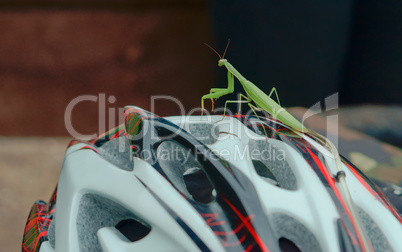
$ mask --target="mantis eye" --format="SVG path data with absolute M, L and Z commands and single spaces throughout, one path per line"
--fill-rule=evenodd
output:
M 225 59 L 220 59 L 218 62 L 219 67 L 220 66 L 224 65 L 225 62 L 226 64 L 227 60 Z

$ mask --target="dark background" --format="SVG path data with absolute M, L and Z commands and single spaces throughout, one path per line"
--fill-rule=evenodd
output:
M 227 57 L 242 73 L 266 92 L 276 85 L 282 103 L 286 106 L 303 106 L 308 107 L 334 93 L 339 92 L 341 105 L 368 103 L 385 104 L 401 104 L 399 88 L 402 82 L 401 72 L 402 64 L 402 3 L 395 1 L 382 1 L 366 0 L 362 1 L 340 0 L 318 1 L 314 0 L 298 1 L 273 1 L 257 0 L 253 1 L 229 0 L 221 1 L 211 1 L 215 35 L 219 48 L 224 48 L 229 37 L 231 41 Z M 222 74 L 220 81 L 224 79 Z

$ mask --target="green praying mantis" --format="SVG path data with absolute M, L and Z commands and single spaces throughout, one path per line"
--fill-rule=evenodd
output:
M 225 56 L 229 43 L 228 43 L 222 57 L 211 47 L 208 45 L 220 58 L 218 62 L 218 66 L 225 66 L 228 72 L 227 74 L 228 78 L 228 88 L 214 88 L 210 89 L 210 93 L 202 96 L 201 101 L 202 112 L 204 109 L 204 100 L 208 99 L 212 100 L 234 92 L 234 77 L 236 77 L 245 90 L 246 94 L 240 96 L 247 99 L 244 101 L 226 101 L 224 111 L 226 111 L 226 107 L 228 103 L 235 102 L 247 103 L 255 113 L 255 110 L 268 112 L 272 116 L 299 133 L 305 133 L 314 137 L 331 152 L 339 168 L 341 168 L 341 163 L 339 154 L 335 146 L 326 138 L 314 131 L 308 129 L 299 121 L 295 118 L 271 97 L 274 92 L 279 102 L 279 98 L 275 86 L 271 91 L 269 95 L 266 94 L 254 84 L 241 75 L 227 60 L 223 58 Z M 256 106 L 255 106 L 250 102 L 254 102 Z
M 295 131 L 308 136 L 327 148 L 333 156 L 329 158 L 334 160 L 337 169 L 337 173 L 334 177 L 337 182 L 339 182 L 342 191 L 347 205 L 354 219 L 356 220 L 357 228 L 362 236 L 363 245 L 368 252 L 370 247 L 361 223 L 354 206 L 345 178 L 345 173 L 342 167 L 342 163 L 337 149 L 330 140 L 316 132 L 308 129 L 275 101 L 270 97 L 274 92 L 279 103 L 278 94 L 274 86 L 269 95 L 265 93 L 254 84 L 243 76 L 224 58 L 230 41 L 229 40 L 222 58 L 211 46 L 205 44 L 210 48 L 219 56 L 218 66 L 225 66 L 227 70 L 228 88 L 214 88 L 210 89 L 210 93 L 202 96 L 201 101 L 202 112 L 204 109 L 204 100 L 209 99 L 212 101 L 220 97 L 234 92 L 234 77 L 236 77 L 242 86 L 246 94 L 240 96 L 247 99 L 244 101 L 231 101 L 229 100 L 225 102 L 224 113 L 225 113 L 227 104 L 235 102 L 238 103 L 247 103 L 258 118 L 255 110 L 261 111 L 265 111 Z
M 241 95 L 241 97 L 246 98 L 246 102 L 254 112 L 254 108 L 259 111 L 264 110 L 285 124 L 289 126 L 293 129 L 299 132 L 309 133 L 310 132 L 307 128 L 276 102 L 270 97 L 274 92 L 279 102 L 279 98 L 275 86 L 271 91 L 269 95 L 266 94 L 254 84 L 241 75 L 227 60 L 223 58 L 226 52 L 227 46 L 222 58 L 211 46 L 207 45 L 221 58 L 218 62 L 218 66 L 225 66 L 228 71 L 228 88 L 214 88 L 210 89 L 210 93 L 203 96 L 201 102 L 202 110 L 204 110 L 204 99 L 216 99 L 220 97 L 234 92 L 234 77 L 236 77 L 239 81 L 243 87 L 247 96 Z M 226 101 L 224 112 L 226 109 L 227 103 L 236 102 L 241 102 L 243 101 Z M 251 102 L 255 102 L 256 106 L 252 105 Z

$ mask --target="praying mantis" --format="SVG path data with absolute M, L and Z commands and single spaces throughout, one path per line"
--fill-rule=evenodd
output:
M 210 89 L 210 94 L 207 94 L 202 97 L 201 102 L 202 110 L 204 110 L 204 99 L 216 99 L 224 95 L 229 94 L 234 92 L 234 77 L 236 77 L 239 81 L 243 87 L 247 95 L 248 96 L 240 95 L 248 100 L 245 100 L 252 110 L 256 109 L 260 111 L 264 110 L 287 125 L 296 130 L 300 132 L 309 133 L 310 131 L 301 123 L 296 119 L 276 102 L 270 97 L 274 93 L 276 94 L 277 100 L 279 100 L 277 92 L 275 86 L 271 91 L 269 95 L 266 94 L 254 84 L 241 75 L 228 61 L 220 56 L 211 46 L 210 48 L 221 58 L 218 62 L 218 66 L 225 66 L 228 71 L 228 88 L 214 88 Z M 225 112 L 227 103 L 234 102 L 239 102 L 237 101 L 225 101 Z M 251 103 L 252 100 L 257 106 L 253 106 Z M 226 53 L 227 47 L 226 48 L 223 57 Z
M 210 45 L 205 44 L 219 56 L 218 66 L 224 66 L 227 70 L 228 88 L 214 88 L 210 89 L 210 93 L 202 96 L 201 101 L 202 112 L 204 109 L 204 100 L 207 99 L 216 99 L 220 97 L 234 92 L 234 77 L 236 77 L 242 86 L 246 94 L 240 96 L 247 99 L 244 101 L 226 101 L 224 111 L 226 111 L 227 103 L 236 102 L 247 103 L 256 115 L 255 110 L 261 111 L 265 111 L 295 131 L 308 136 L 326 147 L 331 153 L 337 169 L 337 174 L 333 177 L 339 183 L 347 205 L 353 217 L 356 221 L 357 228 L 362 237 L 363 245 L 366 251 L 370 251 L 370 246 L 357 213 L 345 180 L 346 175 L 342 167 L 342 163 L 337 149 L 330 140 L 316 132 L 308 129 L 275 101 L 270 97 L 275 92 L 278 102 L 279 102 L 278 94 L 274 86 L 269 95 L 266 94 L 254 84 L 243 76 L 224 58 L 230 41 L 229 40 L 222 58 Z M 254 107 L 251 102 L 255 103 Z
M 342 171 L 340 157 L 336 147 L 326 138 L 314 131 L 308 129 L 275 101 L 270 97 L 274 92 L 279 102 L 279 98 L 275 86 L 271 91 L 269 95 L 266 94 L 254 84 L 241 75 L 227 60 L 223 58 L 225 56 L 229 43 L 228 43 L 222 58 L 213 48 L 206 44 L 209 47 L 219 56 L 218 66 L 225 66 L 228 72 L 227 74 L 228 78 L 228 88 L 214 88 L 210 89 L 210 93 L 202 96 L 201 101 L 202 112 L 204 109 L 204 99 L 216 99 L 220 97 L 234 92 L 234 77 L 236 77 L 245 90 L 246 96 L 241 94 L 241 97 L 246 98 L 246 101 L 226 101 L 224 112 L 226 109 L 227 103 L 234 102 L 246 102 L 255 113 L 255 110 L 261 111 L 264 110 L 277 119 L 294 130 L 301 133 L 306 133 L 315 137 L 319 142 L 327 147 L 333 155 L 338 167 L 338 171 Z M 256 106 L 252 105 L 251 102 L 255 102 Z

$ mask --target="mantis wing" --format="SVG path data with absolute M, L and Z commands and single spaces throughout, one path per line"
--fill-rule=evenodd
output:
M 265 110 L 275 118 L 294 129 L 300 132 L 306 133 L 310 131 L 307 128 L 303 126 L 303 124 L 295 118 L 275 101 L 255 85 L 249 81 L 244 82 L 246 83 L 242 83 L 242 84 L 249 98 L 255 102 L 258 107 Z

